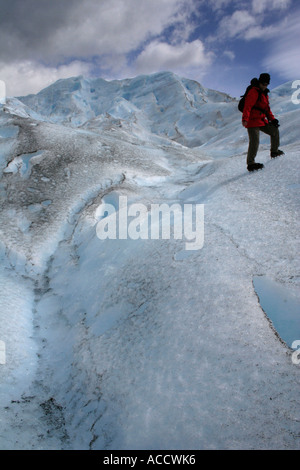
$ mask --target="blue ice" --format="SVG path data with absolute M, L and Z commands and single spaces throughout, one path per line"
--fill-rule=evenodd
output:
M 300 295 L 298 296 L 290 289 L 275 281 L 265 276 L 256 276 L 253 280 L 253 284 L 262 308 L 270 320 L 281 339 L 290 347 L 292 347 L 293 342 L 300 339 Z

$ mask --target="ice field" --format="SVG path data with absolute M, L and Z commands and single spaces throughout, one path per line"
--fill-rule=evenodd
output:
M 300 341 L 299 270 L 300 104 L 292 103 L 292 81 L 270 92 L 271 109 L 280 122 L 281 146 L 286 155 L 270 160 L 268 136 L 262 136 L 257 161 L 266 164 L 264 170 L 250 174 L 246 168 L 247 137 L 235 99 L 167 72 L 125 80 L 108 82 L 77 77 L 59 81 L 36 95 L 7 99 L 0 112 L 0 260 L 0 449 L 299 449 L 300 414 L 299 397 L 299 364 L 293 358 L 292 342 Z M 103 204 L 117 205 L 121 195 L 131 204 L 204 205 L 204 243 L 200 250 L 187 250 L 184 238 L 154 239 L 131 238 L 99 239 L 97 229 Z M 284 312 L 288 340 L 272 317 L 276 305 L 281 324 Z

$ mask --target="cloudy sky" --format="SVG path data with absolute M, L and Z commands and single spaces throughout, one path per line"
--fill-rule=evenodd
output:
M 300 79 L 300 36 L 299 32 L 300 16 L 300 0 L 72 0 L 0 0 L 0 80 L 5 81 L 8 96 L 18 96 L 36 92 L 58 79 L 77 75 L 100 76 L 107 79 L 124 78 L 166 70 L 173 71 L 179 75 L 197 80 L 204 86 L 229 93 L 234 97 L 242 94 L 250 79 L 262 72 L 270 72 L 272 79 L 270 89 L 286 81 Z

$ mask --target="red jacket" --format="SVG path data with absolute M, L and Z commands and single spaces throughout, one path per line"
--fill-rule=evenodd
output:
M 247 94 L 245 99 L 245 103 L 243 112 L 242 121 L 247 121 L 247 125 L 246 128 L 259 127 L 265 126 L 267 123 L 275 118 L 271 111 L 269 103 L 268 93 L 269 89 L 262 93 L 258 87 L 254 86 Z M 255 109 L 255 106 L 259 107 L 260 109 Z M 260 95 L 260 99 L 258 99 Z

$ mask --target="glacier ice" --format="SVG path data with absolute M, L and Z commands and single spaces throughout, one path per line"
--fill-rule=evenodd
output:
M 233 98 L 169 72 L 116 81 L 76 77 L 59 81 L 36 95 L 8 99 L 0 111 L 0 211 L 0 340 L 5 346 L 6 364 L 0 363 L 0 448 L 9 449 L 299 449 L 299 366 L 292 362 L 290 346 L 278 340 L 258 300 L 252 283 L 255 276 L 266 276 L 287 289 L 299 290 L 299 109 L 290 101 L 291 82 L 271 92 L 271 105 L 281 124 L 280 129 L 286 155 L 273 161 L 269 159 L 268 140 L 262 137 L 260 155 L 265 167 L 263 172 L 248 175 L 245 164 L 247 139 Z M 184 248 L 184 240 L 98 239 L 96 231 L 101 205 L 107 203 L 117 205 L 120 196 L 127 196 L 129 204 L 196 203 L 205 205 L 204 244 L 201 250 L 188 252 Z

